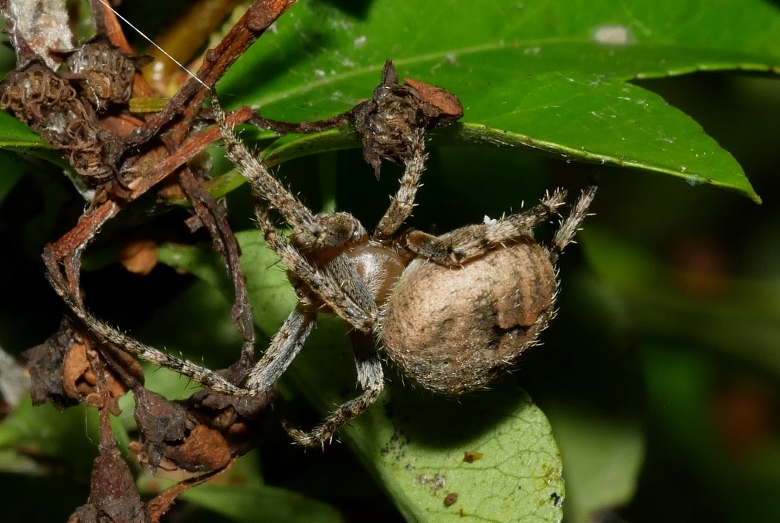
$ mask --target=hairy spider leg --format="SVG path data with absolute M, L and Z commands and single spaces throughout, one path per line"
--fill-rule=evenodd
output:
M 80 300 L 76 301 L 60 271 L 56 258 L 48 245 L 44 255 L 44 260 L 47 270 L 47 277 L 53 288 L 75 315 L 87 326 L 90 331 L 109 343 L 113 344 L 142 359 L 158 365 L 166 367 L 190 378 L 206 387 L 215 391 L 235 395 L 248 395 L 248 392 L 231 383 L 218 374 L 206 368 L 176 357 L 144 344 L 112 327 L 88 312 Z
M 572 242 L 576 233 L 585 217 L 588 215 L 587 211 L 596 194 L 597 186 L 592 185 L 585 188 L 580 197 L 574 205 L 571 212 L 566 219 L 562 221 L 551 242 L 550 249 L 550 254 L 552 263 L 556 262 L 558 257 L 562 252 L 565 246 Z
M 419 231 L 411 231 L 404 236 L 405 245 L 409 250 L 439 265 L 457 267 L 494 249 L 507 243 L 525 240 L 534 241 L 532 228 L 547 219 L 564 204 L 566 192 L 559 189 L 540 203 L 524 213 L 515 214 L 489 223 L 466 226 L 440 236 L 435 236 Z
M 324 268 L 316 267 L 297 249 L 276 231 L 264 206 L 260 205 L 256 209 L 257 219 L 269 246 L 275 251 L 287 268 L 309 287 L 328 307 L 358 330 L 372 332 L 378 321 L 378 310 L 373 300 L 361 299 L 361 295 L 371 297 L 367 289 L 355 289 L 357 295 L 344 291 L 342 277 L 357 275 L 354 265 L 342 254 L 337 256 Z M 228 156 L 236 165 L 249 182 L 256 197 L 263 199 L 279 210 L 294 233 L 319 238 L 328 237 L 328 232 L 321 222 L 329 215 L 314 215 L 280 184 L 236 137 L 227 122 L 217 99 L 213 95 L 212 100 L 215 121 L 221 132 Z M 355 234 L 359 234 L 363 227 L 353 218 Z M 334 274 L 338 279 L 327 277 L 326 271 Z M 338 217 L 346 217 L 342 212 Z
M 283 374 L 300 351 L 312 330 L 317 315 L 313 313 L 307 313 L 297 306 L 290 314 L 273 338 L 268 348 L 249 374 L 246 384 L 246 388 L 256 393 L 261 392 L 269 387 Z
M 411 155 L 406 162 L 405 171 L 401 178 L 399 188 L 395 196 L 391 198 L 391 204 L 379 222 L 373 235 L 373 239 L 387 246 L 392 242 L 393 236 L 411 215 L 415 205 L 416 194 L 420 185 L 419 180 L 425 169 L 425 164 L 428 157 L 425 152 L 424 129 L 418 129 L 411 137 Z
M 372 334 L 352 330 L 350 337 L 354 353 L 358 381 L 363 391 L 361 395 L 346 402 L 336 409 L 319 425 L 309 432 L 304 431 L 290 426 L 284 426 L 292 438 L 298 443 L 305 446 L 324 446 L 324 442 L 331 440 L 335 432 L 350 421 L 358 417 L 374 403 L 384 388 L 384 375 L 379 355 Z

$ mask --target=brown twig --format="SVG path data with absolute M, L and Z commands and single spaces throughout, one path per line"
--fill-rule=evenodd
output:
M 227 216 L 223 207 L 219 205 L 211 194 L 205 190 L 190 168 L 183 168 L 179 174 L 179 184 L 188 199 L 193 205 L 198 217 L 209 232 L 213 240 L 214 249 L 221 253 L 235 290 L 234 303 L 232 307 L 232 319 L 237 329 L 244 339 L 241 359 L 252 360 L 255 340 L 253 322 L 253 312 L 246 287 L 246 278 L 241 268 L 239 247 L 227 221 Z
M 180 143 L 189 132 L 193 118 L 196 116 L 207 94 L 235 61 L 256 41 L 275 20 L 294 4 L 296 0 L 256 0 L 249 8 L 245 14 L 231 29 L 216 48 L 207 52 L 203 62 L 195 77 L 187 81 L 161 112 L 149 117 L 146 126 L 137 130 L 128 138 L 127 146 L 135 146 L 147 141 L 172 121 L 177 121 L 167 133 L 173 143 Z
M 86 400 L 100 410 L 100 455 L 95 462 L 89 502 L 75 512 L 70 521 L 157 521 L 180 493 L 225 471 L 235 460 L 234 456 L 249 449 L 256 429 L 254 421 L 267 404 L 267 397 L 261 394 L 247 400 L 210 393 L 202 398 L 202 405 L 213 407 L 213 421 L 202 413 L 199 423 L 171 445 L 194 467 L 204 466 L 199 451 L 218 440 L 223 442 L 219 454 L 218 469 L 170 488 L 144 507 L 133 487 L 133 477 L 120 454 L 109 424 L 109 411 L 116 406 L 116 397 L 132 387 L 139 397 L 143 387 L 142 371 L 130 353 L 173 368 L 190 363 L 153 349 L 148 349 L 132 338 L 100 322 L 86 311 L 79 290 L 81 254 L 106 222 L 165 179 L 174 175 L 213 239 L 215 248 L 222 254 L 236 292 L 232 313 L 233 321 L 244 339 L 241 355 L 231 372 L 239 373 L 235 383 L 208 369 L 202 369 L 206 380 L 187 373 L 204 384 L 224 383 L 222 390 L 234 391 L 253 364 L 254 334 L 252 310 L 239 262 L 239 247 L 227 221 L 225 211 L 203 187 L 194 164 L 186 165 L 221 135 L 216 127 L 193 132 L 193 124 L 205 97 L 232 64 L 295 0 L 256 0 L 214 51 L 208 52 L 197 78 L 190 79 L 159 114 L 149 117 L 146 124 L 126 115 L 126 99 L 95 102 L 95 87 L 115 87 L 112 74 L 127 72 L 124 85 L 129 97 L 128 78 L 132 78 L 133 69 L 121 66 L 101 71 L 78 71 L 69 63 L 67 73 L 34 64 L 46 73 L 38 76 L 54 80 L 62 89 L 49 98 L 26 92 L 28 75 L 12 86 L 21 92 L 18 112 L 29 125 L 55 129 L 48 136 L 60 145 L 59 150 L 69 153 L 72 164 L 84 177 L 89 173 L 85 165 L 80 172 L 72 156 L 90 148 L 89 168 L 102 171 L 85 182 L 96 193 L 76 226 L 58 240 L 46 246 L 43 256 L 49 281 L 82 323 L 70 325 L 40 353 L 45 357 L 51 354 L 65 362 L 76 331 L 84 336 L 87 355 L 71 365 L 75 392 L 80 392 L 85 373 L 97 375 L 97 383 L 82 396 L 67 397 L 76 401 Z M 91 0 L 98 36 L 80 47 L 79 51 L 99 40 L 109 59 L 84 62 L 103 67 L 129 60 L 130 50 L 113 13 L 101 2 Z M 29 62 L 37 57 L 16 34 L 10 15 L 8 26 L 19 55 Z M 251 108 L 243 108 L 228 116 L 229 125 L 241 124 L 252 116 Z M 61 389 L 63 371 L 44 392 L 50 398 Z M 106 372 L 110 367 L 112 384 L 118 380 L 124 388 L 111 396 Z M 136 81 L 133 90 L 136 96 L 148 96 L 148 87 L 140 90 Z M 47 123 L 66 121 L 64 129 Z M 93 337 L 99 339 L 94 349 L 89 348 Z M 107 85 L 88 83 L 107 79 Z M 0 8 L 5 9 L 8 1 L 0 0 Z

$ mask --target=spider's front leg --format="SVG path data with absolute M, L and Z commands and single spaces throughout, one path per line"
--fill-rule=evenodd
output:
M 383 374 L 379 357 L 372 336 L 378 325 L 379 311 L 374 296 L 348 255 L 352 248 L 369 244 L 368 237 L 362 225 L 351 215 L 343 213 L 315 215 L 278 182 L 233 134 L 217 101 L 213 98 L 213 114 L 225 142 L 227 154 L 250 183 L 257 202 L 256 216 L 267 243 L 276 253 L 287 268 L 289 277 L 296 288 L 299 304 L 273 339 L 272 344 L 250 375 L 247 386 L 250 391 L 258 391 L 274 382 L 287 368 L 300 350 L 317 314 L 321 312 L 333 313 L 347 321 L 354 329 L 351 334 L 355 355 L 358 380 L 363 390 L 360 396 L 343 404 L 310 433 L 294 428 L 287 428 L 296 442 L 309 446 L 318 446 L 330 439 L 341 426 L 362 413 L 376 399 L 383 388 Z M 268 214 L 267 203 L 279 210 L 292 230 L 290 241 L 277 232 Z M 414 195 L 410 198 L 402 198 L 400 216 L 410 211 Z
M 360 278 L 354 266 L 343 253 L 350 243 L 361 243 L 367 236 L 363 226 L 353 217 L 345 213 L 315 215 L 295 198 L 290 192 L 267 171 L 266 167 L 251 154 L 244 144 L 237 139 L 227 121 L 215 95 L 212 100 L 214 118 L 224 141 L 228 157 L 234 162 L 250 184 L 256 199 L 263 200 L 279 210 L 293 231 L 293 236 L 290 242 L 276 231 L 265 206 L 260 201 L 256 208 L 258 222 L 268 244 L 277 254 L 290 273 L 321 301 L 323 311 L 331 312 L 343 318 L 359 331 L 371 333 L 378 323 L 379 313 L 376 304 Z
M 439 265 L 457 267 L 505 244 L 525 240 L 534 242 L 533 227 L 547 219 L 563 205 L 566 195 L 565 191 L 558 189 L 552 195 L 545 198 L 537 205 L 525 212 L 476 225 L 470 225 L 440 236 L 435 236 L 419 231 L 411 231 L 402 238 L 401 243 L 411 251 Z
M 399 189 L 396 194 L 391 200 L 391 204 L 379 222 L 372 239 L 386 245 L 391 245 L 393 236 L 411 215 L 415 204 L 416 194 L 420 184 L 420 178 L 425 169 L 427 156 L 425 152 L 424 129 L 416 129 L 414 133 L 409 137 L 410 143 L 408 148 L 410 153 L 405 162 L 405 171 L 400 181 Z
M 309 433 L 288 426 L 286 429 L 297 443 L 307 446 L 319 446 L 330 440 L 340 427 L 361 415 L 375 402 L 384 387 L 384 376 L 378 352 L 371 332 L 354 330 L 349 334 L 354 353 L 358 380 L 363 391 L 360 396 L 345 403 L 332 413 L 318 426 Z M 392 236 L 411 214 L 421 175 L 424 171 L 426 158 L 423 129 L 418 129 L 410 138 L 410 155 L 405 162 L 405 172 L 401 179 L 399 190 L 391 202 L 390 206 L 380 221 L 373 236 L 373 240 L 382 244 L 389 245 L 392 241 Z M 362 278 L 355 274 L 355 266 L 341 254 L 340 258 L 329 263 L 325 267 L 329 279 L 341 283 L 342 288 L 360 302 L 364 302 L 364 307 L 376 308 L 375 299 L 378 289 L 367 295 L 367 286 Z

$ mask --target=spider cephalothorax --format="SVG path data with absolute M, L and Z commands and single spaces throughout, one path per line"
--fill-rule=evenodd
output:
M 286 369 L 302 347 L 318 313 L 334 313 L 349 323 L 362 395 L 345 403 L 310 433 L 288 428 L 298 443 L 316 446 L 329 439 L 340 426 L 362 413 L 382 392 L 384 377 L 375 340 L 379 340 L 389 358 L 396 363 L 401 373 L 423 388 L 440 393 L 457 394 L 483 387 L 504 369 L 512 365 L 523 351 L 534 345 L 553 314 L 558 283 L 555 262 L 562 249 L 571 242 L 596 191 L 589 186 L 560 225 L 547 247 L 534 241 L 533 227 L 551 218 L 565 202 L 565 191 L 557 190 L 527 212 L 461 228 L 439 237 L 413 230 L 398 237 L 396 233 L 410 215 L 426 158 L 423 127 L 414 129 L 405 137 L 408 152 L 399 190 L 371 236 L 357 219 L 347 213 L 314 214 L 285 189 L 231 132 L 216 98 L 212 99 L 214 114 L 226 145 L 227 153 L 250 183 L 258 201 L 257 218 L 267 242 L 287 267 L 299 301 L 244 385 L 250 391 L 260 391 L 274 382 Z M 266 211 L 269 206 L 278 210 L 293 231 L 289 241 L 277 232 Z

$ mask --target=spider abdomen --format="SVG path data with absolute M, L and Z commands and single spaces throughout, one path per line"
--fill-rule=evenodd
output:
M 382 336 L 387 354 L 398 366 L 402 374 L 421 386 L 437 393 L 458 394 L 484 387 L 504 369 L 512 364 L 522 352 L 534 344 L 553 313 L 557 286 L 556 273 L 547 250 L 536 243 L 517 243 L 493 250 L 459 268 L 444 267 L 423 259 L 413 260 L 396 285 L 389 299 L 382 325 Z

